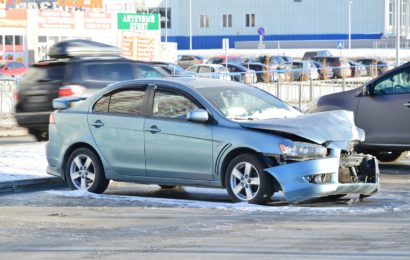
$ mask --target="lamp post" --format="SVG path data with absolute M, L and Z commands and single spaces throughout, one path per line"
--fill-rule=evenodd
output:
M 400 44 L 401 26 L 401 0 L 396 0 L 396 65 L 399 66 L 400 64 Z
M 348 41 L 349 51 L 351 48 L 351 6 L 353 2 L 352 0 L 348 0 Z
M 192 0 L 189 0 L 189 43 L 190 49 L 192 52 Z
M 168 32 L 167 34 L 168 26 L 168 0 L 166 0 L 165 3 L 165 41 L 167 44 L 168 40 Z

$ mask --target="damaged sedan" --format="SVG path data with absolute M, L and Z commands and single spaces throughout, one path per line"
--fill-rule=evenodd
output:
M 47 147 L 48 173 L 63 178 L 71 189 L 81 189 L 97 193 L 103 193 L 111 180 L 159 185 L 168 188 L 179 185 L 225 188 L 233 201 L 263 204 L 269 201 L 275 192 L 282 192 L 289 203 L 296 204 L 312 198 L 330 196 L 337 197 L 352 193 L 368 197 L 379 190 L 379 173 L 377 160 L 369 155 L 356 153 L 354 147 L 364 139 L 364 132 L 355 126 L 352 113 L 348 111 L 336 111 L 305 115 L 263 90 L 239 83 L 207 79 L 185 78 L 170 78 L 166 79 L 149 79 L 128 81 L 111 85 L 85 100 L 79 97 L 66 97 L 53 100 L 55 111 L 50 115 L 49 140 Z

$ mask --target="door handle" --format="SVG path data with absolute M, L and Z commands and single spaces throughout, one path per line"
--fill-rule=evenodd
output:
M 162 131 L 155 125 L 152 126 L 147 130 L 154 134 Z
M 404 106 L 409 107 L 410 107 L 410 102 L 403 104 Z
M 98 128 L 104 126 L 104 123 L 100 120 L 96 120 L 95 122 L 90 125 L 95 126 L 93 127 Z

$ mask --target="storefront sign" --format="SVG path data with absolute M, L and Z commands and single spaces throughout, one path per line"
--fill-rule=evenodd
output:
M 38 11 L 38 27 L 40 28 L 57 29 L 74 29 L 75 27 L 75 16 L 74 12 L 49 11 Z
M 85 12 L 84 15 L 84 27 L 85 29 L 98 30 L 111 30 L 112 28 L 111 23 L 112 25 L 111 14 L 109 13 L 105 13 L 89 12 Z
M 122 55 L 127 58 L 144 61 L 151 61 L 156 59 L 156 57 L 159 53 L 159 47 L 160 42 L 159 37 L 155 34 L 141 31 L 139 32 L 123 32 L 122 37 Z
M 67 7 L 84 8 L 94 8 L 101 9 L 103 6 L 103 1 L 101 0 L 57 0 L 58 4 L 63 7 Z
M 160 15 L 158 14 L 143 14 L 139 13 L 135 14 L 129 13 L 119 13 L 117 14 L 118 20 L 118 29 L 121 30 L 134 30 L 141 31 L 154 30 L 158 30 L 160 29 L 160 25 L 159 21 Z
M 12 9 L 8 10 L 1 10 L 0 13 L 0 27 L 26 28 L 27 24 L 27 11 L 25 10 Z

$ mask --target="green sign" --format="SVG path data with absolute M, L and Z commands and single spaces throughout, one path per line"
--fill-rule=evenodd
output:
M 155 30 L 159 30 L 160 28 L 160 15 L 158 14 L 153 14 L 131 13 L 119 13 L 117 14 L 118 22 L 118 29 L 121 30 Z

